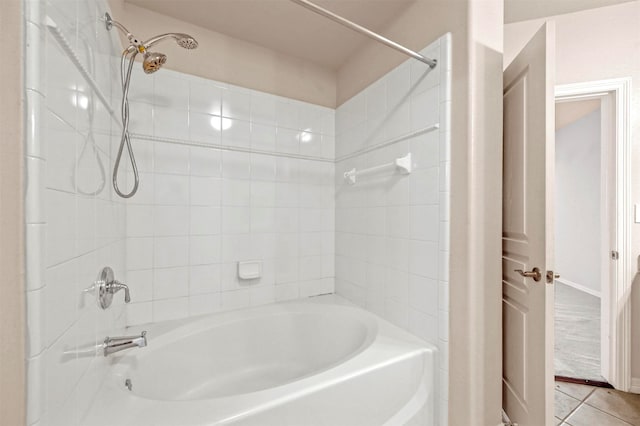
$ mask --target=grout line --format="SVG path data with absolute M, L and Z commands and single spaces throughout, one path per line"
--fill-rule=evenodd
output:
M 585 399 L 583 404 L 600 411 L 610 415 L 626 423 L 630 423 L 627 420 L 620 417 L 614 412 L 611 412 L 605 411 L 599 407 L 587 403 L 587 399 L 592 395 L 594 394 L 597 389 L 598 388 L 594 388 L 594 389 Z M 608 388 L 607 391 L 609 390 Z
M 558 389 L 554 389 L 555 392 L 558 392 L 570 397 L 574 399 L 579 401 L 579 404 L 564 417 L 560 419 L 562 423 L 560 424 L 564 424 L 565 420 L 567 419 L 583 405 L 585 405 L 585 401 L 594 393 L 596 389 L 595 386 L 583 399 L 579 399 L 569 394 Z
M 579 406 L 585 405 L 589 406 L 591 408 L 601 412 L 617 419 L 630 426 L 632 426 L 632 424 L 621 418 L 616 416 L 614 413 L 612 413 L 591 405 L 589 404 L 583 403 Z

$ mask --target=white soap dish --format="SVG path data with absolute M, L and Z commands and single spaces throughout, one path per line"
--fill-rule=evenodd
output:
M 238 277 L 242 280 L 251 280 L 256 279 L 261 277 L 262 271 L 262 261 L 239 261 L 238 264 Z

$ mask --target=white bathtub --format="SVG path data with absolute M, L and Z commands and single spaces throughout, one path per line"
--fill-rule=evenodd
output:
M 112 369 L 83 424 L 94 426 L 142 426 L 149 425 L 192 426 L 219 425 L 292 426 L 315 425 L 331 426 L 420 425 L 431 426 L 433 422 L 435 349 L 406 332 L 358 308 L 323 302 L 321 297 L 314 302 L 284 303 L 147 326 L 149 344 L 146 348 L 134 349 L 114 355 Z M 125 379 L 131 379 L 132 391 L 126 388 Z

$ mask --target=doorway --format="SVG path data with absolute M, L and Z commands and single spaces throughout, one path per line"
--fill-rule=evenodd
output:
M 568 220 L 581 224 L 572 241 L 562 241 L 555 226 L 555 254 L 556 272 L 560 274 L 554 292 L 558 300 L 554 312 L 559 318 L 554 322 L 557 342 L 554 348 L 564 344 L 570 348 L 585 332 L 590 335 L 590 342 L 581 342 L 587 349 L 580 353 L 580 346 L 576 347 L 569 361 L 573 370 L 564 368 L 555 356 L 556 375 L 609 383 L 619 390 L 630 391 L 630 317 L 629 294 L 631 280 L 630 235 L 629 229 L 631 225 L 629 182 L 630 159 L 629 116 L 630 79 L 621 78 L 556 86 L 555 95 L 560 140 L 556 142 L 556 167 L 561 166 L 556 175 L 556 207 L 562 209 L 560 197 L 571 198 L 574 209 L 554 210 L 559 225 L 570 226 Z M 580 203 L 577 191 L 585 192 L 587 184 L 592 198 L 597 198 L 599 202 L 582 203 L 580 208 L 589 209 L 589 215 L 574 207 Z M 579 143 L 590 138 L 592 145 L 591 151 Z M 580 165 L 592 171 L 588 176 L 580 170 Z M 577 304 L 585 316 L 581 318 L 575 310 Z M 588 244 L 591 248 L 588 254 L 585 248 Z M 566 143 L 569 135 L 573 141 Z
M 601 131 L 613 134 L 612 155 L 603 157 L 615 164 L 610 175 L 614 181 L 602 199 L 615 199 L 615 214 L 605 222 L 611 227 L 609 234 L 613 242 L 606 248 L 616 255 L 602 271 L 610 272 L 608 291 L 602 292 L 600 306 L 608 313 L 602 317 L 600 344 L 608 346 L 600 360 L 601 375 L 618 390 L 630 391 L 630 299 L 631 279 L 635 270 L 630 251 L 631 216 L 630 201 L 630 78 L 624 78 L 559 86 L 554 85 L 555 32 L 553 22 L 546 22 L 536 33 L 504 71 L 503 96 L 503 252 L 503 409 L 510 420 L 523 425 L 554 424 L 554 281 L 562 271 L 555 269 L 554 236 L 555 144 L 554 108 L 556 101 L 600 99 L 600 110 L 613 109 L 614 115 L 602 114 L 602 117 L 615 117 L 601 125 Z
M 555 111 L 555 221 L 554 225 L 555 269 L 562 275 L 555 280 L 554 325 L 555 334 L 554 351 L 554 371 L 557 379 L 576 381 L 591 384 L 605 384 L 602 358 L 608 359 L 608 346 L 602 343 L 607 337 L 607 305 L 602 303 L 602 294 L 609 292 L 611 238 L 609 220 L 615 216 L 615 200 L 611 200 L 611 186 L 615 183 L 613 165 L 609 160 L 612 156 L 611 147 L 615 146 L 613 135 L 605 131 L 614 113 L 603 100 L 611 94 L 604 94 L 589 98 L 557 100 Z

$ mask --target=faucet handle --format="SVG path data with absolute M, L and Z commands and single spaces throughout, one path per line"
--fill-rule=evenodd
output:
M 97 290 L 98 305 L 103 309 L 107 309 L 111 305 L 114 294 L 121 290 L 125 290 L 125 303 L 130 303 L 130 292 L 128 287 L 125 283 L 115 280 L 113 269 L 107 266 L 101 270 L 95 283 L 95 287 Z
M 125 297 L 124 299 L 125 303 L 130 303 L 130 292 L 128 287 L 126 284 L 116 280 L 114 280 L 111 284 L 107 284 L 108 286 L 108 291 L 109 291 L 113 294 L 117 293 L 118 291 L 123 290 L 125 291 Z

